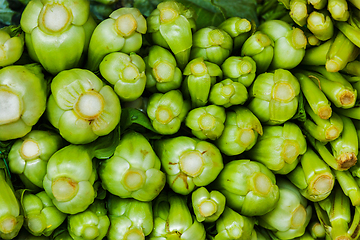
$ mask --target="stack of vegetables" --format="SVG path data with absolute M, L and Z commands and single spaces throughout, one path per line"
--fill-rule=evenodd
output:
M 302 239 L 360 239 L 360 165 L 359 161 L 360 130 L 360 6 L 357 0 L 289 0 L 265 0 L 254 4 L 255 18 L 251 19 L 251 12 L 238 12 L 239 16 L 228 15 L 220 3 L 212 2 L 212 11 L 191 1 L 134 1 L 129 5 L 121 5 L 118 1 L 60 0 L 30 0 L 23 6 L 18 23 L 0 28 L 0 239 L 97 239 L 151 240 Z M 100 11 L 94 11 L 95 4 L 105 7 Z M 212 15 L 212 22 L 204 21 L 206 15 Z M 141 2 L 147 8 L 137 8 Z

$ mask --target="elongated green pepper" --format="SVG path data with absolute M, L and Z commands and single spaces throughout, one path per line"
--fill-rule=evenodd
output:
M 21 16 L 20 24 L 25 34 L 25 41 L 30 57 L 34 60 L 40 62 L 43 67 L 49 72 L 54 75 L 63 70 L 77 67 L 81 64 L 82 56 L 86 52 L 90 37 L 96 25 L 96 23 L 90 13 L 90 1 L 86 0 L 74 1 L 56 1 L 48 0 L 44 1 L 34 0 L 27 4 Z
M 225 127 L 222 134 L 215 142 L 216 146 L 226 155 L 231 156 L 237 155 L 249 150 L 254 146 L 257 140 L 258 136 L 263 134 L 263 129 L 261 124 L 259 120 L 248 108 L 241 106 L 236 106 L 231 110 L 226 112 L 226 116 Z
M 47 169 L 47 173 L 44 178 L 43 186 L 47 194 L 51 199 L 54 205 L 61 211 L 68 214 L 75 214 L 86 210 L 90 204 L 92 204 L 96 196 L 96 193 L 93 185 L 97 177 L 95 166 L 93 163 L 93 153 L 88 145 L 74 145 L 70 144 L 54 153 L 48 161 Z
M 5 67 L 0 70 L 0 141 L 4 141 L 19 138 L 24 136 L 31 131 L 32 126 L 36 124 L 46 109 L 47 97 L 47 92 L 48 88 L 42 72 L 43 68 L 38 64 L 31 64 L 27 65 L 13 65 Z
M 89 43 L 87 60 L 86 64 L 86 68 L 92 71 L 96 71 L 98 68 L 101 61 L 108 53 L 121 51 L 128 54 L 131 52 L 136 52 L 142 47 L 142 35 L 146 33 L 147 29 L 147 25 L 146 20 L 139 10 L 136 8 L 123 7 L 115 10 L 110 14 L 108 18 L 99 23 L 94 30 Z
M 218 148 L 213 144 L 209 142 L 185 136 L 179 136 L 179 137 L 157 140 L 154 147 L 156 153 L 159 157 L 162 163 L 162 167 L 166 173 L 167 183 L 174 192 L 184 195 L 191 193 L 196 187 L 206 186 L 207 185 L 214 181 L 224 167 L 223 158 Z
M 226 199 L 224 195 L 218 191 L 214 190 L 209 192 L 205 187 L 200 187 L 193 192 L 191 196 L 191 200 L 193 208 L 196 218 L 198 222 L 216 222 L 223 212 L 224 212 L 226 204 Z
M 116 127 L 120 120 L 121 108 L 119 99 L 113 88 L 106 84 L 92 72 L 84 69 L 72 68 L 74 69 L 62 71 L 54 77 L 51 83 L 51 94 L 48 101 L 47 108 L 47 116 L 50 122 L 55 128 L 59 129 L 60 135 L 66 140 L 74 144 L 84 144 L 92 142 L 100 136 L 108 135 Z
M 189 61 L 191 48 L 193 44 L 192 33 L 196 30 L 195 19 L 196 15 L 194 11 L 190 8 L 185 7 L 182 3 L 175 1 L 166 1 L 158 4 L 156 9 L 152 11 L 147 20 L 148 28 L 147 32 L 151 34 L 152 40 L 156 44 L 169 49 L 173 52 L 180 68 L 183 69 Z
M 157 132 L 164 135 L 169 135 L 174 134 L 179 131 L 182 122 L 184 121 L 187 114 L 191 107 L 190 101 L 184 99 L 182 93 L 178 90 L 170 90 L 169 92 L 163 93 L 155 93 L 150 96 L 147 107 L 147 114 L 151 121 L 152 125 Z
M 11 239 L 15 238 L 18 234 L 22 226 L 23 226 L 24 218 L 23 214 L 21 212 L 19 200 L 16 198 L 14 190 L 12 185 L 9 179 L 6 179 L 4 169 L 0 169 L 0 187 L 1 191 L 0 198 L 0 237 L 3 239 Z
M 341 73 L 337 72 L 328 72 L 324 66 L 313 66 L 309 68 L 314 71 L 308 72 L 305 73 L 312 77 L 311 78 L 314 82 L 318 84 L 327 97 L 336 107 L 341 108 L 346 108 L 344 109 L 352 108 L 355 104 L 357 96 L 357 92 L 346 78 L 343 77 Z
M 355 208 L 355 213 L 352 219 L 352 209 L 351 205 L 350 200 L 343 192 L 341 188 L 336 184 L 330 196 L 322 201 L 314 203 L 316 214 L 321 223 L 324 227 L 327 235 L 332 239 L 358 239 L 358 234 L 356 229 L 359 223 L 359 210 Z
M 115 91 L 122 101 L 133 101 L 140 97 L 143 93 L 146 85 L 145 64 L 144 60 L 140 56 L 133 52 L 129 54 L 124 53 L 120 52 L 114 52 L 105 56 L 100 63 L 99 68 L 101 75 L 111 84 L 112 84 Z
M 133 198 L 142 201 L 151 201 L 161 192 L 164 187 L 166 182 L 164 173 L 160 171 L 161 163 L 147 139 L 142 134 L 132 131 L 123 135 L 112 157 L 102 162 L 99 169 L 99 175 L 104 189 L 117 196 L 124 198 Z
M 343 130 L 343 122 L 341 118 L 337 113 L 333 112 L 331 117 L 328 119 L 322 119 L 317 116 L 310 108 L 309 106 L 305 105 L 305 110 L 309 117 L 303 122 L 303 126 L 306 131 L 313 137 L 318 140 L 322 142 L 328 142 L 334 140 L 339 137 Z
M 22 138 L 17 140 L 12 147 L 10 151 L 8 156 L 9 166 L 11 172 L 19 175 L 20 179 L 23 179 L 24 184 L 28 188 L 32 188 L 29 186 L 27 186 L 26 182 L 29 181 L 33 184 L 39 188 L 43 188 L 43 179 L 46 173 L 47 169 L 47 164 L 50 157 L 58 150 L 63 146 L 63 140 L 59 134 L 48 131 L 38 130 L 33 130 Z
M 214 183 L 214 188 L 226 196 L 226 205 L 243 215 L 248 216 L 259 216 L 269 212 L 274 209 L 275 206 L 279 199 L 279 189 L 276 183 L 275 175 L 266 167 L 261 163 L 247 159 L 243 159 L 239 160 L 234 160 L 226 164 L 223 171 L 219 175 L 219 176 Z
M 110 240 L 123 239 L 143 239 L 150 234 L 153 229 L 154 223 L 152 205 L 152 201 L 146 202 L 139 201 L 135 199 L 125 199 L 112 195 L 110 195 L 107 201 L 107 206 L 109 214 L 110 224 L 109 230 L 106 237 Z
M 208 105 L 208 106 L 191 109 L 185 119 L 185 124 L 190 128 L 193 135 L 202 140 L 209 139 L 214 140 L 220 137 L 224 129 L 224 123 L 226 119 L 226 115 L 224 107 L 213 105 Z
M 54 231 L 57 228 L 65 221 L 67 215 L 56 208 L 51 199 L 44 191 L 34 194 L 30 192 L 25 190 L 21 198 L 21 203 L 24 214 L 25 219 L 24 226 L 32 235 L 37 236 L 50 236 Z
M 199 107 L 204 106 L 207 104 L 211 88 L 217 81 L 217 80 L 222 78 L 223 74 L 222 70 L 217 64 L 206 61 L 201 57 L 192 60 L 187 64 L 183 72 L 185 76 L 184 82 L 182 88 L 182 92 L 191 99 L 191 103 L 192 107 Z
M 331 117 L 332 113 L 331 103 L 327 98 L 325 94 L 316 83 L 316 82 L 311 80 L 309 76 L 300 72 L 294 74 L 294 75 L 298 80 L 300 84 L 301 90 L 305 98 L 313 113 L 317 115 L 322 119 L 328 119 Z
M 338 115 L 341 117 L 343 124 L 343 130 L 341 134 L 336 140 L 330 141 L 327 145 L 317 140 L 313 137 L 307 133 L 307 138 L 311 144 L 319 154 L 324 161 L 332 168 L 336 170 L 346 170 L 355 165 L 357 160 L 358 150 L 358 138 L 355 126 L 351 119 L 342 115 Z
M 305 54 L 300 64 L 301 65 L 315 65 L 319 66 L 321 65 L 325 65 L 327 60 L 327 56 L 330 49 L 334 40 L 334 38 L 330 38 L 329 40 L 325 41 L 323 41 L 317 46 L 312 47 L 305 50 Z
M 153 202 L 154 225 L 153 229 L 148 238 L 150 240 L 164 239 L 169 240 L 173 239 L 194 240 L 205 240 L 206 232 L 203 224 L 198 222 L 195 217 L 191 214 L 190 210 L 187 205 L 185 197 L 180 195 L 169 192 L 164 192 Z
M 327 57 L 325 65 L 327 71 L 332 72 L 337 72 L 343 69 L 347 64 L 347 63 L 352 61 L 356 59 L 360 52 L 360 49 L 347 37 L 340 31 L 336 34 L 336 35 L 327 55 Z
M 313 202 L 317 202 L 323 200 L 330 195 L 334 185 L 335 181 L 335 177 L 332 172 L 329 166 L 312 150 L 308 148 L 301 158 L 300 163 L 295 169 L 286 175 L 289 180 L 296 186 L 299 188 L 299 192 L 306 198 Z
M 248 93 L 247 89 L 242 83 L 234 81 L 228 78 L 214 84 L 211 88 L 209 96 L 209 101 L 210 103 L 228 108 L 234 105 L 242 105 L 247 101 L 248 97 Z
M 103 239 L 106 235 L 110 226 L 110 222 L 109 218 L 107 214 L 107 210 L 105 207 L 105 200 L 96 199 L 86 210 L 80 213 L 69 215 L 67 223 L 68 225 L 68 231 L 71 237 L 75 240 L 90 239 L 95 240 L 99 240 Z
M 19 60 L 23 53 L 24 49 L 24 33 L 22 32 L 20 27 L 12 26 L 7 26 L 9 27 L 4 27 L 0 29 L 0 67 L 2 67 L 10 65 L 14 63 Z
M 170 51 L 165 48 L 156 45 L 150 47 L 148 55 L 144 59 L 146 66 L 146 88 L 153 92 L 159 91 L 164 92 L 180 88 L 183 79 L 182 72 L 177 66 L 177 63 L 175 58 Z
M 224 62 L 225 59 L 229 57 L 232 51 L 233 47 L 233 41 L 230 35 L 225 31 L 219 28 L 213 26 L 209 26 L 200 29 L 196 31 L 193 35 L 193 45 L 191 49 L 190 56 L 191 59 L 202 57 L 206 61 L 208 61 L 220 65 Z
M 290 71 L 282 69 L 277 69 L 273 72 L 269 72 L 258 75 L 253 84 L 249 90 L 250 101 L 248 107 L 259 119 L 262 123 L 270 125 L 282 124 L 292 118 L 295 114 L 298 108 L 298 102 L 300 90 L 300 85 L 297 79 Z

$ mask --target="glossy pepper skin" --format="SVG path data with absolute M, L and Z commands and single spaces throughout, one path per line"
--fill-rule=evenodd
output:
M 21 228 L 23 226 L 24 218 L 23 214 L 21 212 L 20 206 L 21 206 L 19 201 L 16 197 L 12 186 L 10 180 L 6 178 L 5 173 L 2 168 L 0 171 L 0 187 L 1 191 L 0 198 L 0 237 L 3 239 L 13 239 L 18 235 Z
M 85 145 L 76 145 L 70 144 L 57 151 L 49 160 L 47 167 L 47 173 L 44 178 L 43 185 L 47 194 L 51 199 L 54 205 L 61 211 L 68 214 L 75 214 L 86 210 L 90 204 L 92 204 L 96 196 L 96 192 L 93 185 L 97 178 L 97 174 L 95 164 L 93 164 L 93 152 Z
M 121 112 L 121 107 L 119 98 L 112 87 L 106 84 L 92 72 L 86 69 L 74 68 L 69 70 L 64 70 L 54 77 L 51 83 L 51 93 L 47 105 L 47 116 L 50 122 L 55 128 L 59 129 L 60 135 L 66 140 L 74 144 L 84 144 L 92 142 L 100 136 L 108 135 L 119 124 Z
M 43 69 L 40 65 L 35 63 L 36 64 L 20 65 L 12 65 L 0 69 L 0 102 L 2 103 L 0 106 L 0 141 L 5 141 L 22 137 L 31 131 L 33 126 L 36 124 L 45 111 L 47 102 L 47 92 L 48 90 L 47 83 L 44 77 Z
M 162 163 L 162 167 L 166 173 L 167 182 L 173 191 L 179 194 L 186 195 L 192 192 L 197 187 L 205 186 L 214 181 L 223 168 L 224 166 L 222 155 L 217 147 L 213 144 L 207 141 L 201 140 L 194 138 L 182 136 L 164 139 L 161 139 L 155 142 L 154 148 Z
M 47 71 L 54 75 L 63 70 L 78 67 L 82 60 L 82 57 L 88 46 L 90 37 L 96 25 L 96 23 L 90 14 L 90 1 L 86 0 L 75 1 L 71 0 L 56 1 L 50 0 L 40 1 L 42 0 L 33 0 L 27 4 L 21 16 L 20 24 L 25 34 L 25 41 L 30 57 L 34 60 L 41 63 Z
M 123 7 L 115 10 L 110 14 L 108 18 L 99 23 L 94 30 L 89 41 L 89 45 L 87 53 L 88 54 L 87 61 L 85 65 L 87 69 L 94 71 L 98 70 L 100 63 L 107 54 L 114 52 L 120 52 L 127 53 L 136 52 L 142 47 L 142 35 L 147 32 L 147 24 L 145 18 L 137 8 Z
M 46 173 L 48 161 L 53 154 L 63 146 L 63 140 L 60 135 L 54 132 L 41 130 L 33 130 L 22 138 L 17 140 L 12 147 L 9 153 L 8 158 L 10 171 L 15 174 L 18 174 L 26 187 L 35 190 L 43 189 L 43 179 Z
M 133 198 L 139 201 L 151 201 L 158 196 L 164 187 L 166 182 L 166 178 L 165 173 L 160 170 L 161 164 L 160 160 L 154 151 L 148 140 L 141 134 L 134 131 L 130 131 L 123 135 L 112 157 L 104 161 L 100 164 L 99 173 L 103 188 L 115 195 L 122 198 Z
M 153 42 L 158 45 L 170 49 L 173 54 L 174 54 L 180 68 L 182 70 L 189 61 L 191 48 L 193 44 L 193 31 L 196 31 L 195 19 L 196 13 L 190 8 L 186 8 L 182 3 L 175 1 L 165 1 L 158 4 L 156 9 L 152 11 L 147 20 L 148 28 L 148 32 L 151 36 Z

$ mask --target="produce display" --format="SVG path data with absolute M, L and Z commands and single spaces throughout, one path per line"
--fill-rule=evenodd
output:
M 227 0 L 7 0 L 0 2 L 0 239 L 41 240 L 280 240 L 294 239 L 360 240 L 360 4 L 358 0 Z

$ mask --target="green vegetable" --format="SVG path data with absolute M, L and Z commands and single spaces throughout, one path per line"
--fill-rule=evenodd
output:
M 216 222 L 221 215 L 224 211 L 226 204 L 226 199 L 224 195 L 218 191 L 214 190 L 209 192 L 205 187 L 200 187 L 193 192 L 191 196 L 191 200 L 193 208 L 196 218 L 198 222 Z
M 251 57 L 247 56 L 242 57 L 238 56 L 231 56 L 227 58 L 226 58 L 222 65 L 221 66 L 224 76 L 224 78 L 229 78 L 237 82 L 242 83 L 245 87 L 249 87 L 253 82 L 256 76 L 256 63 Z
M 337 21 L 347 21 L 350 15 L 348 9 L 348 1 L 344 0 L 328 0 L 327 8 L 330 13 L 332 18 Z
M 197 187 L 205 186 L 214 181 L 224 167 L 222 155 L 217 147 L 212 143 L 194 138 L 183 136 L 157 140 L 154 147 L 156 153 L 160 159 L 165 173 L 166 171 L 167 182 L 171 189 L 178 194 L 186 195 L 192 192 Z
M 198 222 L 195 217 L 191 213 L 186 203 L 186 200 L 184 196 L 179 195 L 169 192 L 162 192 L 162 194 L 153 202 L 154 225 L 153 229 L 148 238 L 150 240 L 164 239 L 169 240 L 173 239 L 194 240 L 205 240 L 206 232 L 203 224 Z
M 307 27 L 319 40 L 324 41 L 328 40 L 333 37 L 335 29 L 334 23 L 333 23 L 331 18 L 328 13 L 322 10 L 316 11 L 318 10 L 313 10 L 309 15 L 307 19 Z
M 107 202 L 107 206 L 109 211 L 110 227 L 106 237 L 110 240 L 121 239 L 145 239 L 145 236 L 148 236 L 153 229 L 154 223 L 152 205 L 152 201 L 146 202 L 139 201 L 135 199 L 125 199 L 112 195 L 110 195 Z
M 13 139 L 21 138 L 31 131 L 32 127 L 36 124 L 46 109 L 47 95 L 47 85 L 42 72 L 42 67 L 38 64 L 31 64 L 27 65 L 11 65 L 0 69 L 0 141 L 5 141 Z
M 49 131 L 37 130 L 33 130 L 22 138 L 18 139 L 12 146 L 8 156 L 9 166 L 11 172 L 19 175 L 20 179 L 22 179 L 24 183 L 27 188 L 31 188 L 32 184 L 39 188 L 43 188 L 43 180 L 47 170 L 47 164 L 50 157 L 58 150 L 63 146 L 63 140 L 58 134 Z M 30 186 L 27 186 L 27 182 L 31 182 Z
M 0 29 L 0 67 L 11 65 L 20 59 L 24 51 L 24 33 L 22 32 L 20 27 L 12 26 L 7 26 L 9 27 L 4 27 Z
M 120 52 L 113 52 L 106 55 L 100 63 L 99 68 L 101 74 L 113 87 L 116 93 L 122 101 L 133 101 L 140 97 L 143 93 L 145 89 L 146 82 L 145 67 L 145 62 L 140 56 L 133 52 L 129 54 L 124 53 Z
M 26 6 L 21 15 L 20 25 L 25 34 L 25 41 L 30 57 L 35 61 L 40 62 L 43 67 L 49 72 L 54 75 L 63 70 L 77 67 L 81 64 L 82 56 L 87 50 L 88 44 L 96 24 L 90 13 L 90 2 L 86 0 L 72 1 L 61 1 L 61 2 L 49 0 L 48 1 L 32 0 Z
M 241 50 L 241 56 L 248 56 L 252 58 L 256 63 L 257 73 L 261 74 L 267 71 L 273 59 L 274 55 L 274 43 L 272 39 L 266 34 L 262 32 L 257 30 L 254 34 L 247 38 L 243 44 Z
M 286 175 L 289 180 L 296 186 L 299 188 L 299 192 L 306 198 L 313 202 L 317 202 L 323 200 L 330 195 L 334 185 L 335 181 L 335 177 L 332 172 L 329 166 L 312 150 L 309 147 L 306 152 L 301 156 L 300 163 L 295 169 Z
M 357 160 L 358 148 L 358 138 L 355 126 L 350 118 L 339 114 L 343 123 L 343 130 L 341 134 L 336 140 L 330 141 L 327 145 L 317 140 L 309 134 L 306 135 L 309 142 L 315 149 L 319 154 L 324 161 L 332 168 L 336 170 L 346 170 L 355 165 Z
M 190 8 L 185 7 L 182 3 L 175 1 L 165 1 L 158 4 L 156 9 L 152 11 L 147 19 L 148 29 L 147 33 L 151 34 L 152 41 L 156 44 L 171 50 L 177 60 L 179 68 L 183 69 L 189 61 L 191 48 L 193 44 L 192 36 L 192 32 L 196 30 L 195 20 L 196 16 L 195 12 Z
M 291 0 L 290 3 L 289 7 L 290 11 L 289 13 L 292 19 L 297 25 L 302 26 L 306 25 L 306 21 L 308 16 L 308 1 L 304 0 Z
M 212 26 L 207 26 L 209 27 L 202 28 L 196 31 L 193 35 L 193 45 L 191 49 L 190 58 L 193 59 L 201 57 L 206 61 L 208 61 L 220 65 L 224 62 L 225 59 L 229 57 L 232 51 L 233 47 L 233 41 L 230 35 L 225 31 L 219 28 Z
M 324 66 L 314 66 L 309 69 L 314 70 L 306 73 L 312 76 L 313 81 L 318 84 L 321 89 L 327 97 L 336 107 L 340 108 L 344 108 L 346 109 L 354 107 L 357 97 L 357 93 L 354 89 L 350 82 L 345 78 L 338 72 L 330 72 L 326 70 Z
M 62 71 L 54 77 L 51 83 L 51 94 L 48 101 L 47 108 L 47 116 L 50 122 L 55 128 L 59 129 L 60 135 L 66 140 L 74 144 L 84 144 L 92 142 L 100 136 L 106 135 L 113 131 L 120 121 L 121 108 L 119 99 L 116 93 L 109 85 L 105 85 L 103 81 L 92 72 L 82 69 L 72 68 L 74 69 Z
M 261 31 L 272 39 L 274 43 L 274 49 L 273 58 L 271 62 L 270 69 L 292 69 L 299 65 L 303 58 L 305 54 L 305 48 L 307 44 L 307 39 L 303 31 L 299 28 L 294 28 L 286 22 L 281 20 L 268 20 L 260 25 L 257 31 Z
M 123 7 L 115 10 L 110 14 L 108 18 L 97 24 L 90 39 L 87 55 L 86 68 L 92 71 L 96 71 L 98 68 L 100 63 L 107 54 L 120 51 L 128 54 L 132 52 L 137 52 L 142 47 L 142 35 L 147 32 L 147 25 L 146 20 L 139 10 L 137 8 Z
M 148 55 L 144 58 L 146 65 L 146 88 L 153 92 L 159 91 L 163 93 L 180 88 L 183 78 L 181 70 L 177 67 L 177 63 L 175 58 L 170 51 L 165 48 L 155 45 L 150 47 Z
M 234 105 L 242 105 L 247 101 L 248 97 L 248 93 L 247 89 L 242 83 L 234 81 L 228 78 L 216 83 L 211 87 L 209 97 L 209 101 L 210 103 L 228 108 Z
M 359 236 L 357 229 L 359 222 L 359 209 L 356 207 L 354 213 L 352 213 L 353 210 L 350 203 L 350 199 L 344 194 L 339 186 L 335 185 L 334 189 L 329 197 L 321 201 L 314 204 L 317 216 L 321 223 L 325 229 L 327 235 L 332 239 L 357 239 Z
M 170 90 L 169 92 L 163 93 L 155 93 L 150 96 L 147 107 L 147 114 L 151 122 L 154 129 L 159 133 L 165 135 L 170 135 L 175 133 L 179 131 L 181 124 L 184 120 L 187 114 L 190 109 L 190 102 L 183 99 L 183 96 L 180 90 Z
M 221 136 L 215 141 L 215 145 L 220 149 L 220 151 L 226 155 L 231 156 L 237 155 L 249 150 L 256 144 L 258 136 L 263 134 L 263 129 L 261 124 L 259 120 L 248 108 L 241 106 L 237 106 L 230 110 L 226 112 L 226 116 L 225 127 Z
M 312 214 L 312 208 L 306 199 L 299 192 L 297 188 L 290 181 L 283 178 L 277 178 L 277 184 L 279 187 L 280 195 L 279 200 L 273 210 L 263 215 L 258 217 L 259 222 L 257 223 L 261 226 L 268 229 L 277 237 L 281 239 L 293 239 L 302 236 L 305 232 L 307 226 L 310 221 Z
M 253 30 L 254 29 L 251 22 L 248 19 L 239 17 L 231 17 L 222 21 L 218 28 L 223 30 L 229 34 L 232 37 L 233 41 L 233 52 L 236 52 L 241 49 L 241 47 L 244 42 L 251 34 L 251 30 Z
M 45 191 L 52 201 L 55 206 L 61 211 L 68 214 L 75 214 L 86 210 L 90 204 L 92 204 L 96 196 L 96 193 L 93 185 L 97 177 L 95 166 L 93 163 L 93 153 L 88 145 L 73 145 L 71 144 L 59 150 L 52 155 L 48 162 L 47 169 L 47 173 L 44 178 L 43 185 Z
M 359 54 L 360 53 L 360 49 L 348 38 L 340 31 L 336 34 L 336 35 L 332 44 L 328 52 L 326 59 L 325 67 L 328 72 L 337 72 L 343 69 L 344 69 L 348 62 L 354 61 Z
M 190 128 L 193 135 L 202 140 L 209 139 L 214 140 L 220 137 L 223 132 L 224 128 L 224 123 L 226 119 L 226 115 L 224 107 L 213 105 L 209 105 L 207 106 L 191 109 L 185 119 L 185 125 Z
M 37 236 L 50 236 L 66 219 L 67 215 L 56 208 L 52 202 L 51 198 L 47 195 L 45 191 L 34 194 L 30 192 L 25 190 L 23 194 L 22 193 L 21 203 L 24 214 L 25 219 L 24 226 L 32 235 Z
M 214 187 L 223 194 L 226 196 L 226 205 L 241 214 L 247 216 L 261 216 L 271 211 L 275 206 L 279 199 L 279 189 L 276 183 L 275 175 L 266 167 L 261 163 L 247 159 L 243 159 L 239 160 L 234 160 L 226 164 L 223 171 L 219 175 L 214 183 Z
M 343 130 L 343 123 L 341 118 L 337 113 L 333 112 L 331 117 L 328 119 L 322 119 L 313 112 L 308 105 L 305 105 L 305 110 L 309 117 L 307 118 L 306 119 L 303 123 L 304 130 L 308 132 L 311 136 L 318 140 L 322 142 L 328 142 L 334 140 L 339 137 L 341 133 Z
M 105 201 L 97 199 L 84 211 L 76 214 L 68 215 L 68 231 L 70 235 L 74 240 L 91 239 L 95 240 L 99 240 L 103 239 L 106 235 L 108 231 L 110 225 L 110 221 L 107 215 L 107 210 L 105 207 Z
M 287 174 L 293 170 L 296 167 L 300 160 L 301 155 L 305 153 L 307 149 L 307 142 L 299 126 L 291 122 L 286 122 L 282 125 L 278 126 L 263 126 L 263 135 L 259 137 L 257 142 L 246 154 L 252 159 L 262 163 L 277 174 Z
M 279 125 L 291 119 L 297 111 L 300 91 L 300 85 L 297 79 L 290 71 L 282 69 L 277 69 L 273 72 L 263 73 L 257 76 L 252 86 L 250 87 L 249 92 L 250 100 L 248 106 L 249 110 L 253 112 L 259 119 L 262 123 L 272 125 Z
M 132 131 L 130 131 L 123 135 L 112 157 L 100 163 L 99 174 L 104 189 L 117 196 L 124 198 L 133 198 L 140 201 L 151 201 L 161 192 L 165 185 L 165 175 L 161 170 L 160 172 L 161 163 L 147 139 L 142 134 Z
M 228 207 L 226 207 L 223 214 L 221 215 L 219 219 L 216 223 L 216 229 L 218 233 L 215 236 L 214 240 L 227 240 L 234 239 L 239 240 L 252 239 L 251 237 L 254 227 L 255 219 L 241 215 L 237 212 Z
M 0 171 L 0 187 L 1 191 L 0 198 L 0 237 L 3 239 L 11 239 L 15 238 L 18 234 L 22 226 L 24 221 L 24 217 L 20 209 L 20 204 L 14 193 L 13 187 L 9 179 L 6 179 L 5 173 L 2 168 Z
M 206 61 L 201 57 L 192 60 L 187 64 L 182 74 L 185 76 L 184 82 L 182 87 L 182 91 L 186 97 L 188 95 L 191 100 L 191 104 L 193 108 L 198 107 L 204 106 L 207 104 L 211 88 L 217 81 L 217 80 L 222 78 L 223 74 L 221 68 L 217 64 Z
M 322 119 L 328 119 L 331 117 L 332 113 L 331 103 L 327 98 L 325 94 L 321 89 L 316 82 L 311 79 L 312 77 L 311 75 L 307 75 L 300 72 L 294 74 L 295 76 L 298 80 L 300 84 L 301 90 L 308 104 L 312 111 L 308 111 L 311 118 L 315 118 L 313 116 L 314 114 L 321 118 Z

